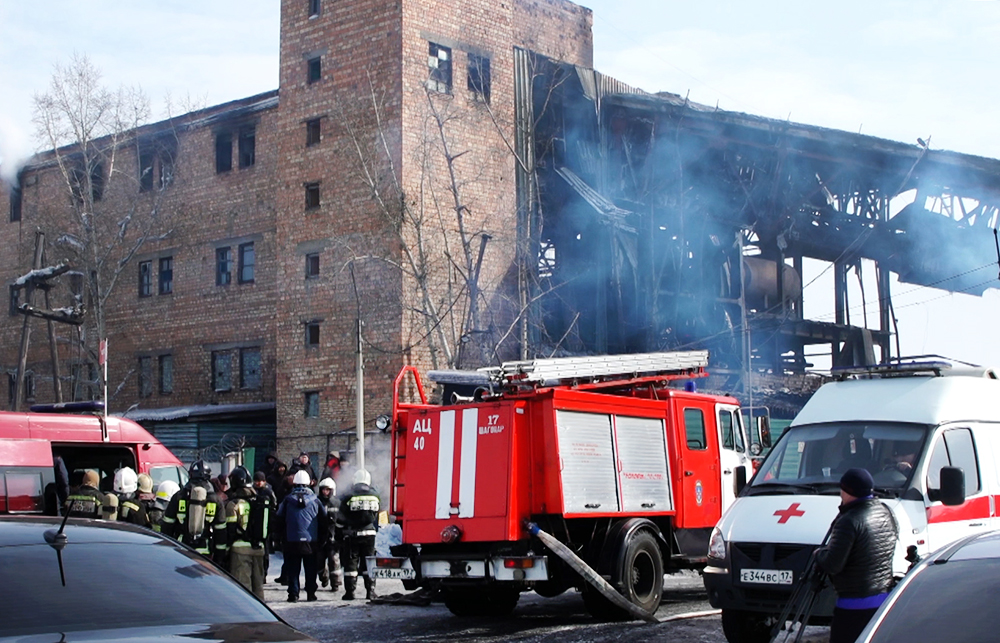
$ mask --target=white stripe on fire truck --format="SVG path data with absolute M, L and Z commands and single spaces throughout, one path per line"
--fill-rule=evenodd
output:
M 436 497 L 435 518 L 440 519 L 446 519 L 450 517 L 454 467 L 455 429 L 455 410 L 440 412 L 440 424 Z
M 470 518 L 474 515 L 478 431 L 478 419 L 479 413 L 477 408 L 468 408 L 462 411 L 462 431 L 459 491 L 459 518 Z

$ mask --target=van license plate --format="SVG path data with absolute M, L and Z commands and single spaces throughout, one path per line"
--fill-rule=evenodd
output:
M 376 579 L 397 579 L 408 580 L 416 578 L 416 574 L 415 570 L 411 569 L 400 568 L 396 569 L 392 568 L 377 568 L 370 570 L 371 576 Z
M 793 572 L 790 570 L 772 570 L 750 569 L 742 569 L 740 575 L 741 582 L 748 583 L 768 584 L 789 585 L 793 583 Z

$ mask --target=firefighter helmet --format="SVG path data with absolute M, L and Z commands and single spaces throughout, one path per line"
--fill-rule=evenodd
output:
M 190 479 L 197 481 L 208 481 L 211 477 L 211 468 L 205 464 L 204 460 L 196 460 L 190 467 L 188 472 Z
M 354 474 L 353 480 L 354 484 L 360 484 L 371 485 L 371 474 L 367 470 L 363 469 L 358 469 Z
M 168 501 L 178 492 L 180 488 L 177 482 L 170 480 L 165 480 L 158 485 L 156 493 L 157 499 Z
M 307 486 L 311 484 L 311 479 L 309 473 L 304 470 L 300 470 L 296 472 L 293 478 L 293 485 L 303 485 Z
M 143 493 L 153 493 L 153 483 L 152 479 L 149 475 L 144 473 L 140 473 L 137 478 L 138 482 L 138 490 Z
M 124 467 L 116 471 L 113 484 L 114 491 L 121 493 L 134 493 L 137 489 L 138 482 L 136 473 L 130 467 Z
M 327 488 L 331 489 L 331 495 L 336 494 L 336 484 L 334 480 L 328 477 L 320 481 L 318 485 L 319 489 Z
M 238 466 L 230 473 L 229 478 L 230 486 L 235 489 L 240 488 L 244 488 L 250 485 L 251 481 L 251 477 L 248 470 L 243 466 Z

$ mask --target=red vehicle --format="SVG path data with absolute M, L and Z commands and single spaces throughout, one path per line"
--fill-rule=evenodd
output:
M 445 384 L 446 406 L 429 404 L 417 377 L 421 404 L 399 403 L 398 390 L 409 366 L 396 379 L 392 424 L 391 511 L 402 528 L 403 544 L 393 548 L 393 557 L 370 559 L 369 572 L 376 578 L 402 578 L 408 586 L 441 587 L 449 610 L 459 615 L 504 614 L 513 609 L 522 590 L 553 597 L 572 586 L 581 587 L 589 611 L 604 618 L 625 615 L 606 592 L 583 582 L 587 567 L 594 570 L 643 614 L 653 614 L 662 598 L 663 574 L 706 564 L 709 534 L 751 471 L 738 402 L 733 397 L 695 393 L 692 379 L 706 376 L 707 351 L 510 362 L 477 372 L 431 372 L 430 379 Z M 563 558 L 526 529 L 531 524 L 569 547 L 582 561 Z
M 109 491 L 116 469 L 127 466 L 139 473 L 147 473 L 153 478 L 154 486 L 167 478 L 184 485 L 188 476 L 182 464 L 172 453 L 142 427 L 130 420 L 93 414 L 0 412 L 0 513 L 56 513 L 54 457 L 62 458 L 72 481 L 74 472 L 97 470 Z

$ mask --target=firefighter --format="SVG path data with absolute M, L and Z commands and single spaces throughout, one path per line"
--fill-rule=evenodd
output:
M 340 591 L 342 572 L 339 562 L 339 538 L 337 520 L 339 506 L 339 499 L 336 495 L 336 482 L 330 478 L 325 478 L 319 482 L 318 491 L 319 498 L 326 508 L 326 517 L 325 524 L 321 526 L 319 559 L 318 566 L 321 585 L 325 587 L 329 584 L 333 592 Z
M 213 559 L 221 565 L 225 565 L 228 552 L 225 508 L 220 506 L 211 484 L 211 471 L 202 460 L 198 460 L 192 464 L 189 470 L 189 482 L 171 498 L 161 521 L 161 532 L 191 547 L 204 556 Z
M 143 506 L 146 512 L 147 520 L 147 526 L 151 526 L 150 517 L 150 511 L 154 508 L 156 496 L 153 490 L 153 480 L 148 474 L 140 473 L 137 478 L 138 482 L 138 486 L 137 499 Z
M 249 470 L 239 465 L 229 476 L 228 500 L 226 504 L 226 518 L 228 527 L 229 557 L 229 572 L 245 587 L 253 592 L 260 600 L 264 601 L 265 558 L 267 554 L 265 546 L 274 510 L 273 497 L 265 494 L 258 494 L 251 485 Z
M 367 570 L 367 556 L 374 556 L 378 517 L 381 507 L 379 498 L 375 489 L 371 487 L 371 474 L 366 470 L 360 469 L 354 473 L 352 490 L 341 497 L 339 516 L 342 527 L 341 558 L 344 576 L 345 593 L 342 600 L 354 600 L 359 568 L 364 578 L 366 597 L 369 601 L 376 597 L 374 579 L 369 576 Z
M 257 495 L 265 495 L 269 497 L 272 505 L 276 510 L 278 503 L 274 492 L 270 485 L 266 482 L 266 476 L 263 471 L 258 471 L 254 474 L 253 487 Z M 276 519 L 269 527 L 268 537 L 265 543 L 265 554 L 264 561 L 265 577 L 268 572 L 269 566 L 270 555 L 274 550 L 273 541 L 274 535 L 277 531 L 274 527 Z
M 83 473 L 82 481 L 79 487 L 71 492 L 67 498 L 66 505 L 69 517 L 76 517 L 98 519 L 102 517 L 102 509 L 104 494 L 98 490 L 100 479 L 98 473 L 92 470 L 88 470 Z
M 311 481 L 308 471 L 300 470 L 294 475 L 292 491 L 286 496 L 276 514 L 283 519 L 286 526 L 286 536 L 284 553 L 285 563 L 283 571 L 288 587 L 288 602 L 297 602 L 299 595 L 299 575 L 301 566 L 305 566 L 307 600 L 315 602 L 317 588 L 316 567 L 319 537 L 319 528 L 325 514 L 325 508 L 309 487 Z
M 171 480 L 165 480 L 158 485 L 153 508 L 148 511 L 150 523 L 154 531 L 161 532 L 161 523 L 165 510 L 171 499 L 180 489 L 179 485 L 175 482 Z
M 117 496 L 117 520 L 128 522 L 141 526 L 147 526 L 147 517 L 145 507 L 139 500 L 137 495 L 138 483 L 138 478 L 135 472 L 129 467 L 124 467 L 116 471 L 113 484 L 114 495 Z M 112 494 L 108 494 L 109 500 Z

